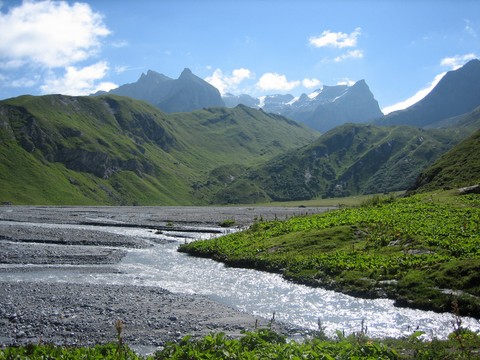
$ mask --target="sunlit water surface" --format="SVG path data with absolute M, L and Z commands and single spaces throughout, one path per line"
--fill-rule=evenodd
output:
M 157 234 L 151 230 L 114 227 L 84 226 L 57 224 L 30 224 L 30 226 L 69 228 L 81 228 L 87 230 L 97 230 L 154 240 L 174 240 L 165 244 L 153 243 L 152 247 L 145 249 L 128 249 L 128 253 L 119 264 L 115 265 L 119 273 L 88 273 L 77 271 L 78 267 L 62 266 L 62 270 L 55 268 L 39 271 L 15 271 L 4 274 L 3 281 L 28 281 L 63 282 L 105 284 L 119 284 L 162 287 L 176 293 L 201 294 L 245 312 L 270 319 L 274 312 L 276 320 L 311 329 L 317 329 L 318 318 L 326 328 L 327 334 L 332 335 L 338 330 L 348 333 L 360 331 L 363 322 L 366 326 L 368 335 L 382 337 L 388 336 L 397 337 L 411 334 L 417 329 L 425 332 L 428 337 L 445 338 L 452 330 L 453 315 L 393 307 L 393 301 L 384 299 L 371 300 L 355 298 L 335 292 L 291 283 L 286 281 L 279 275 L 248 269 L 231 268 L 209 259 L 198 258 L 177 252 L 178 243 L 214 236 L 207 233 L 181 233 Z M 471 318 L 463 318 L 462 325 L 476 331 L 480 330 L 480 322 Z M 31 270 L 35 269 L 35 265 L 27 265 Z

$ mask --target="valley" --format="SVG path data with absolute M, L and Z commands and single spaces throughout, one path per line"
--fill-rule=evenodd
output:
M 212 86 L 186 69 L 176 81 L 155 72 L 144 73 L 137 82 L 119 87 L 117 92 L 143 100 L 111 94 L 98 94 L 86 97 L 73 97 L 61 95 L 26 96 L 0 101 L 0 181 L 2 185 L 0 202 L 16 204 L 84 205 L 197 205 L 264 203 L 403 191 L 414 187 L 418 176 L 442 155 L 473 134 L 480 126 L 478 87 L 479 60 L 472 60 L 461 68 L 448 73 L 424 99 L 407 109 L 384 116 L 370 105 L 374 99 L 363 80 L 351 86 L 325 87 L 314 96 L 287 102 L 292 105 L 307 101 L 311 113 L 317 113 L 316 120 L 327 124 L 330 120 L 337 119 L 327 132 L 321 133 L 308 126 L 320 128 L 307 121 L 303 123 L 292 120 L 282 101 L 280 108 L 255 109 L 239 103 L 233 108 L 222 107 L 222 99 L 211 102 Z M 161 95 L 170 94 L 170 103 L 176 102 L 175 109 L 159 107 Z M 337 118 L 332 107 L 345 114 L 349 116 Z M 439 104 L 447 106 L 449 110 L 438 112 Z M 477 173 L 475 165 L 470 175 Z M 193 105 L 187 101 L 198 99 Z M 479 179 L 471 178 L 472 185 Z
M 457 188 L 480 184 L 479 150 L 480 100 L 473 95 L 450 100 L 444 119 L 434 110 L 446 94 L 473 91 L 464 83 L 479 70 L 480 61 L 474 60 L 452 73 L 421 102 L 399 113 L 380 117 L 337 119 L 337 114 L 360 114 L 358 107 L 345 111 L 342 100 L 352 99 L 352 88 L 369 89 L 363 81 L 350 87 L 324 88 L 317 95 L 323 107 L 308 110 L 325 117 L 323 133 L 282 113 L 287 108 L 279 103 L 280 114 L 240 104 L 228 109 L 222 103 L 204 106 L 210 99 L 196 96 L 206 85 L 186 69 L 176 81 L 151 72 L 121 89 L 140 93 L 154 84 L 168 84 L 171 98 L 137 99 L 117 94 L 24 96 L 0 101 L 0 154 L 1 250 L 0 261 L 3 325 L 0 340 L 3 345 L 29 344 L 38 335 L 56 344 L 94 345 L 112 340 L 111 322 L 122 317 L 130 329 L 124 338 L 133 346 L 158 347 L 187 335 L 204 340 L 212 330 L 237 337 L 258 324 L 272 327 L 267 318 L 278 311 L 275 331 L 283 335 L 327 334 L 330 338 L 346 330 L 355 338 L 367 322 L 373 337 L 431 336 L 449 342 L 465 325 L 465 334 L 476 334 L 480 314 L 478 280 L 479 194 L 458 195 Z M 350 195 L 365 199 L 350 206 L 338 206 Z M 327 200 L 336 206 L 325 208 L 304 205 Z M 450 328 L 452 315 L 458 320 L 457 328 Z M 179 104 L 191 96 L 185 111 Z M 302 101 L 314 107 L 314 97 Z M 43 303 L 37 312 L 32 301 Z M 61 295 L 69 288 L 69 296 Z

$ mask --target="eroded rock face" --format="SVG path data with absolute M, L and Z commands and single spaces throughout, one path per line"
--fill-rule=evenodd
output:
M 103 139 L 97 139 L 97 144 L 91 144 L 91 140 L 86 138 L 81 130 L 71 127 L 57 127 L 51 126 L 47 127 L 38 119 L 24 108 L 20 106 L 2 105 L 0 109 L 0 125 L 3 140 L 15 140 L 24 150 L 30 153 L 37 153 L 47 161 L 63 163 L 68 169 L 90 173 L 98 177 L 107 179 L 117 172 L 123 170 L 133 171 L 139 175 L 155 173 L 155 167 L 141 156 L 146 151 L 141 145 L 137 143 L 137 151 L 132 151 L 131 158 L 125 159 L 107 152 L 112 146 Z M 140 143 L 150 141 L 160 146 L 163 150 L 168 151 L 175 143 L 175 139 L 169 134 L 152 118 L 143 114 L 131 114 L 131 118 L 125 119 L 120 110 L 120 105 L 112 99 L 106 106 L 117 110 L 112 113 L 121 129 L 128 132 Z M 58 98 L 64 98 L 60 94 Z M 76 108 L 81 105 L 75 104 Z

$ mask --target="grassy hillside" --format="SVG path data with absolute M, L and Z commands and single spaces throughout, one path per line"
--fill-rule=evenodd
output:
M 284 221 L 256 222 L 249 230 L 206 241 L 197 241 L 180 247 L 180 251 L 199 256 L 209 257 L 233 266 L 249 267 L 281 273 L 288 279 L 309 285 L 332 289 L 356 296 L 379 298 L 389 297 L 396 300 L 397 305 L 440 311 L 451 311 L 455 302 L 462 314 L 480 318 L 480 255 L 478 251 L 480 244 L 480 195 L 453 196 L 442 193 L 421 195 L 408 198 L 396 199 L 392 197 L 374 198 L 362 207 L 346 208 L 312 216 L 299 217 Z
M 167 115 L 147 103 L 113 95 L 93 97 L 72 97 L 60 95 L 51 95 L 39 97 L 24 96 L 0 102 L 0 201 L 20 204 L 127 204 L 160 205 L 205 203 L 202 198 L 195 196 L 195 185 L 211 170 L 218 166 L 233 163 L 247 165 L 254 164 L 285 151 L 308 143 L 316 137 L 317 133 L 288 120 L 243 107 L 232 109 L 214 109 L 182 114 Z
M 334 197 L 404 190 L 411 186 L 420 172 L 465 136 L 466 130 L 424 130 L 407 126 L 385 127 L 356 124 L 346 124 L 324 134 L 311 144 L 283 154 L 257 167 L 244 170 L 243 175 L 233 173 L 219 188 L 217 174 L 211 174 L 208 183 L 211 189 L 216 191 L 215 197 L 218 202 L 236 202 L 240 196 L 249 199 L 256 199 L 261 202 L 267 199 L 278 201 L 311 199 L 317 197 Z
M 411 190 L 422 192 L 446 188 L 456 188 L 468 186 L 476 184 L 480 184 L 480 129 L 473 134 L 473 135 L 462 142 L 443 155 L 430 167 L 421 173 Z

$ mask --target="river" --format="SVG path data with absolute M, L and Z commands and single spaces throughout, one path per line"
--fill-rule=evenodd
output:
M 175 293 L 198 294 L 207 296 L 214 300 L 248 313 L 271 319 L 274 313 L 276 321 L 286 322 L 303 328 L 316 329 L 319 318 L 328 335 L 333 336 L 337 330 L 349 333 L 360 331 L 363 323 L 366 327 L 368 336 L 377 337 L 398 337 L 411 334 L 417 329 L 425 332 L 428 338 L 445 338 L 452 330 L 453 315 L 395 307 L 392 300 L 383 299 L 371 300 L 356 298 L 335 292 L 296 284 L 284 280 L 280 275 L 248 269 L 226 267 L 221 263 L 209 259 L 192 257 L 176 251 L 181 242 L 218 236 L 217 232 L 233 231 L 220 228 L 197 225 L 202 232 L 168 232 L 161 233 L 143 228 L 108 227 L 67 224 L 51 224 L 29 223 L 34 227 L 55 227 L 88 231 L 93 229 L 100 231 L 141 238 L 151 242 L 152 247 L 137 249 L 126 249 L 127 254 L 119 263 L 114 265 L 116 272 L 102 272 L 85 274 L 67 265 L 60 267 L 41 267 L 41 271 L 35 271 L 35 265 L 22 265 L 29 267 L 29 271 L 11 271 L 3 274 L 3 281 L 27 281 L 105 284 L 115 284 L 162 287 Z M 480 330 L 479 322 L 475 319 L 464 317 L 462 325 L 476 331 Z

